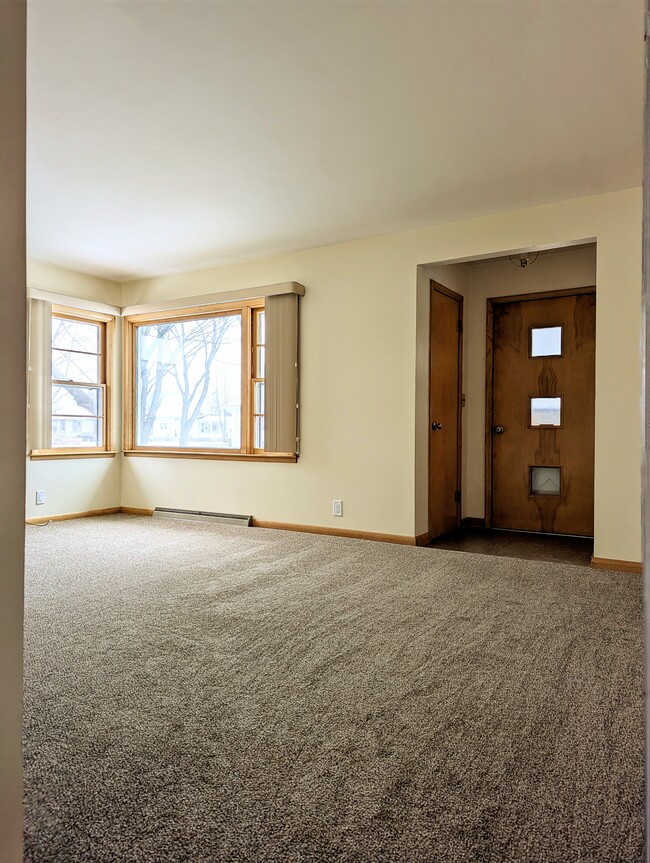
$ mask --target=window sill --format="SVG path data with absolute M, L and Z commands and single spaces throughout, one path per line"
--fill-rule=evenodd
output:
M 29 453 L 30 460 L 50 460 L 88 458 L 113 458 L 117 455 L 117 451 L 94 450 L 78 449 L 71 449 L 33 450 Z
M 296 463 L 298 459 L 297 454 L 287 453 L 279 453 L 275 454 L 257 453 L 194 451 L 143 449 L 125 450 L 123 454 L 127 457 L 172 458 L 216 460 L 262 462 Z

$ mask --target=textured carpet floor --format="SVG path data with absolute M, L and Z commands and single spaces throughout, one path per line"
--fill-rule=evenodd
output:
M 220 863 L 224 861 L 385 863 L 499 863 L 503 861 L 637 863 L 642 860 L 642 610 L 640 577 L 570 566 L 271 531 L 116 516 L 28 527 L 25 724 L 26 862 L 40 863 Z

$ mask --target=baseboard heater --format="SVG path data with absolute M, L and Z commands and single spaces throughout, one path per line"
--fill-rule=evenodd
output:
M 156 507 L 153 511 L 153 517 L 220 523 L 250 527 L 253 517 L 250 515 L 242 515 L 222 513 Z

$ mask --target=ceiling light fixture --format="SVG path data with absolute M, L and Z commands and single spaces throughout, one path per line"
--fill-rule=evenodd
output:
M 529 254 L 513 255 L 509 256 L 510 262 L 515 266 L 524 269 L 535 262 L 539 256 L 539 252 L 535 252 Z

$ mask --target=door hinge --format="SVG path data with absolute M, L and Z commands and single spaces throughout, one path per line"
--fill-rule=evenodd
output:
M 457 489 L 454 493 L 454 500 L 457 504 L 461 502 L 461 491 Z

